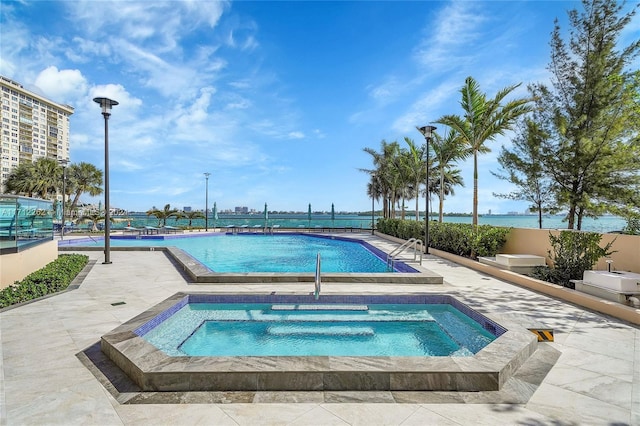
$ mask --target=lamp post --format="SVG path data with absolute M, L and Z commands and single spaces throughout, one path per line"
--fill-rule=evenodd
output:
M 66 183 L 66 167 L 69 161 L 65 159 L 59 159 L 58 162 L 63 168 L 63 175 L 62 198 L 62 212 L 61 235 L 61 240 L 63 240 L 64 236 L 65 219 L 65 215 Z
M 206 186 L 205 205 L 205 231 L 208 231 L 208 180 L 211 173 L 207 172 L 204 173 L 206 180 Z
M 377 185 L 376 184 L 376 178 L 377 178 L 376 174 L 371 174 L 372 180 L 371 185 L 371 195 L 372 201 L 371 216 L 372 220 L 371 224 L 371 234 L 374 235 L 375 226 L 374 211 L 375 207 L 374 206 L 375 190 Z
M 419 131 L 424 135 L 426 142 L 425 149 L 426 147 L 426 185 L 425 216 L 425 253 L 429 255 L 429 159 L 429 146 L 432 134 L 436 129 L 436 127 L 431 125 L 418 128 Z
M 111 264 L 110 255 L 110 210 L 109 187 L 109 170 L 108 131 L 108 121 L 111 111 L 112 106 L 118 105 L 118 102 L 105 97 L 97 97 L 92 100 L 101 106 L 105 127 L 104 133 L 105 137 L 105 216 L 105 240 L 104 247 L 105 259 L 103 264 Z

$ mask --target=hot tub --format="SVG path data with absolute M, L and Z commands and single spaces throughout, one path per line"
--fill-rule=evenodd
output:
M 144 391 L 365 391 L 398 390 L 415 391 L 432 390 L 467 391 L 498 390 L 529 357 L 536 350 L 537 340 L 534 334 L 514 324 L 497 323 L 450 295 L 430 294 L 383 295 L 366 295 L 322 294 L 317 302 L 311 294 L 273 294 L 178 293 L 105 335 L 101 339 L 101 350 Z M 188 356 L 171 356 L 144 339 L 144 335 L 172 316 L 187 304 L 199 301 L 207 303 L 267 303 L 297 305 L 320 304 L 324 307 L 337 303 L 343 310 L 346 305 L 360 306 L 373 303 L 414 304 L 447 303 L 474 320 L 483 328 L 496 336 L 495 340 L 471 356 Z

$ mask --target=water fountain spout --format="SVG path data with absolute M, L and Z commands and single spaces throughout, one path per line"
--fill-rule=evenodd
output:
M 608 272 L 611 272 L 611 265 L 613 262 L 613 260 L 611 259 L 607 259 L 606 262 L 608 265 Z

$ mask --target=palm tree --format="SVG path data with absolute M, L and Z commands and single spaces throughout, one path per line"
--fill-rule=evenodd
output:
M 502 104 L 506 97 L 521 84 L 508 86 L 499 91 L 493 99 L 487 99 L 486 94 L 482 93 L 478 83 L 471 77 L 467 77 L 465 84 L 460 90 L 462 98 L 460 103 L 464 112 L 464 117 L 456 115 L 445 115 L 435 122 L 448 126 L 457 132 L 473 156 L 474 163 L 473 214 L 473 225 L 478 226 L 478 153 L 486 153 L 491 151 L 484 144 L 511 129 L 517 118 L 531 111 L 528 99 L 516 99 Z
M 102 171 L 92 164 L 84 162 L 70 165 L 67 170 L 67 189 L 70 193 L 74 193 L 74 197 L 69 211 L 72 211 L 76 209 L 80 197 L 83 193 L 87 193 L 91 196 L 95 196 L 100 195 L 104 190 L 100 187 L 103 183 L 103 176 Z
M 44 199 L 49 199 L 51 195 L 57 193 L 62 174 L 62 169 L 55 160 L 48 158 L 38 158 L 34 163 L 29 162 L 21 164 L 11 172 L 6 181 L 6 190 L 13 193 L 22 194 L 32 197 L 36 195 Z
M 33 164 L 34 163 L 28 162 L 20 164 L 10 172 L 5 183 L 6 191 L 9 193 L 20 194 L 32 197 L 36 191 L 35 184 L 35 172 Z
M 34 190 L 44 199 L 49 199 L 51 195 L 57 193 L 59 184 L 62 182 L 62 167 L 53 158 L 39 158 L 33 163 L 34 169 Z
M 412 177 L 409 167 L 410 163 L 408 151 L 401 149 L 398 144 L 398 149 L 392 162 L 393 166 L 392 180 L 397 204 L 401 209 L 401 219 L 405 219 L 405 200 L 413 198 L 413 194 Z
M 453 185 L 459 185 L 463 186 L 463 180 L 458 169 L 452 169 L 452 164 L 460 160 L 464 159 L 470 154 L 469 151 L 464 149 L 463 141 L 455 130 L 451 129 L 442 137 L 435 132 L 431 145 L 437 162 L 435 168 L 439 175 L 438 193 L 439 199 L 439 222 L 443 222 L 443 207 L 445 195 L 454 195 Z
M 81 223 L 89 221 L 92 222 L 92 227 L 91 232 L 98 232 L 97 224 L 101 221 L 105 221 L 105 211 L 103 210 L 101 211 L 89 212 L 78 218 L 77 223 Z M 114 222 L 114 218 L 110 217 L 110 223 Z
M 405 157 L 407 171 L 410 178 L 413 190 L 413 194 L 415 197 L 415 218 L 417 222 L 419 219 L 419 198 L 420 190 L 419 192 L 420 185 L 424 180 L 426 171 L 424 158 L 425 150 L 424 146 L 421 148 L 416 145 L 412 139 L 405 137 L 405 142 L 408 146 Z
M 164 210 L 159 210 L 154 207 L 146 212 L 147 216 L 155 216 L 158 220 L 158 226 L 163 225 L 161 226 L 166 226 L 166 220 L 171 217 L 175 216 L 180 213 L 178 209 L 171 209 L 170 204 L 166 204 L 163 209 Z
M 188 227 L 191 228 L 192 226 L 192 220 L 201 218 L 204 219 L 205 217 L 203 212 L 199 211 L 191 211 L 189 212 L 182 212 L 181 216 L 188 219 Z
M 394 167 L 393 160 L 396 156 L 399 149 L 397 142 L 387 143 L 384 139 L 381 143 L 381 151 L 378 152 L 371 148 L 364 148 L 363 150 L 372 156 L 375 169 L 371 170 L 365 169 L 360 169 L 370 174 L 375 174 L 379 190 L 383 200 L 383 218 L 391 217 L 392 208 L 395 202 L 395 189 L 397 182 L 397 172 Z

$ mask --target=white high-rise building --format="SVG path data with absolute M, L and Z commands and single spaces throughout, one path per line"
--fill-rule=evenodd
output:
M 54 102 L 26 89 L 21 84 L 0 75 L 1 101 L 0 119 L 2 123 L 2 129 L 0 137 L 0 193 L 4 191 L 4 184 L 10 172 L 22 162 L 32 162 L 41 157 L 46 157 L 58 160 L 69 160 L 69 153 L 70 129 L 69 118 L 74 112 L 73 107 Z

